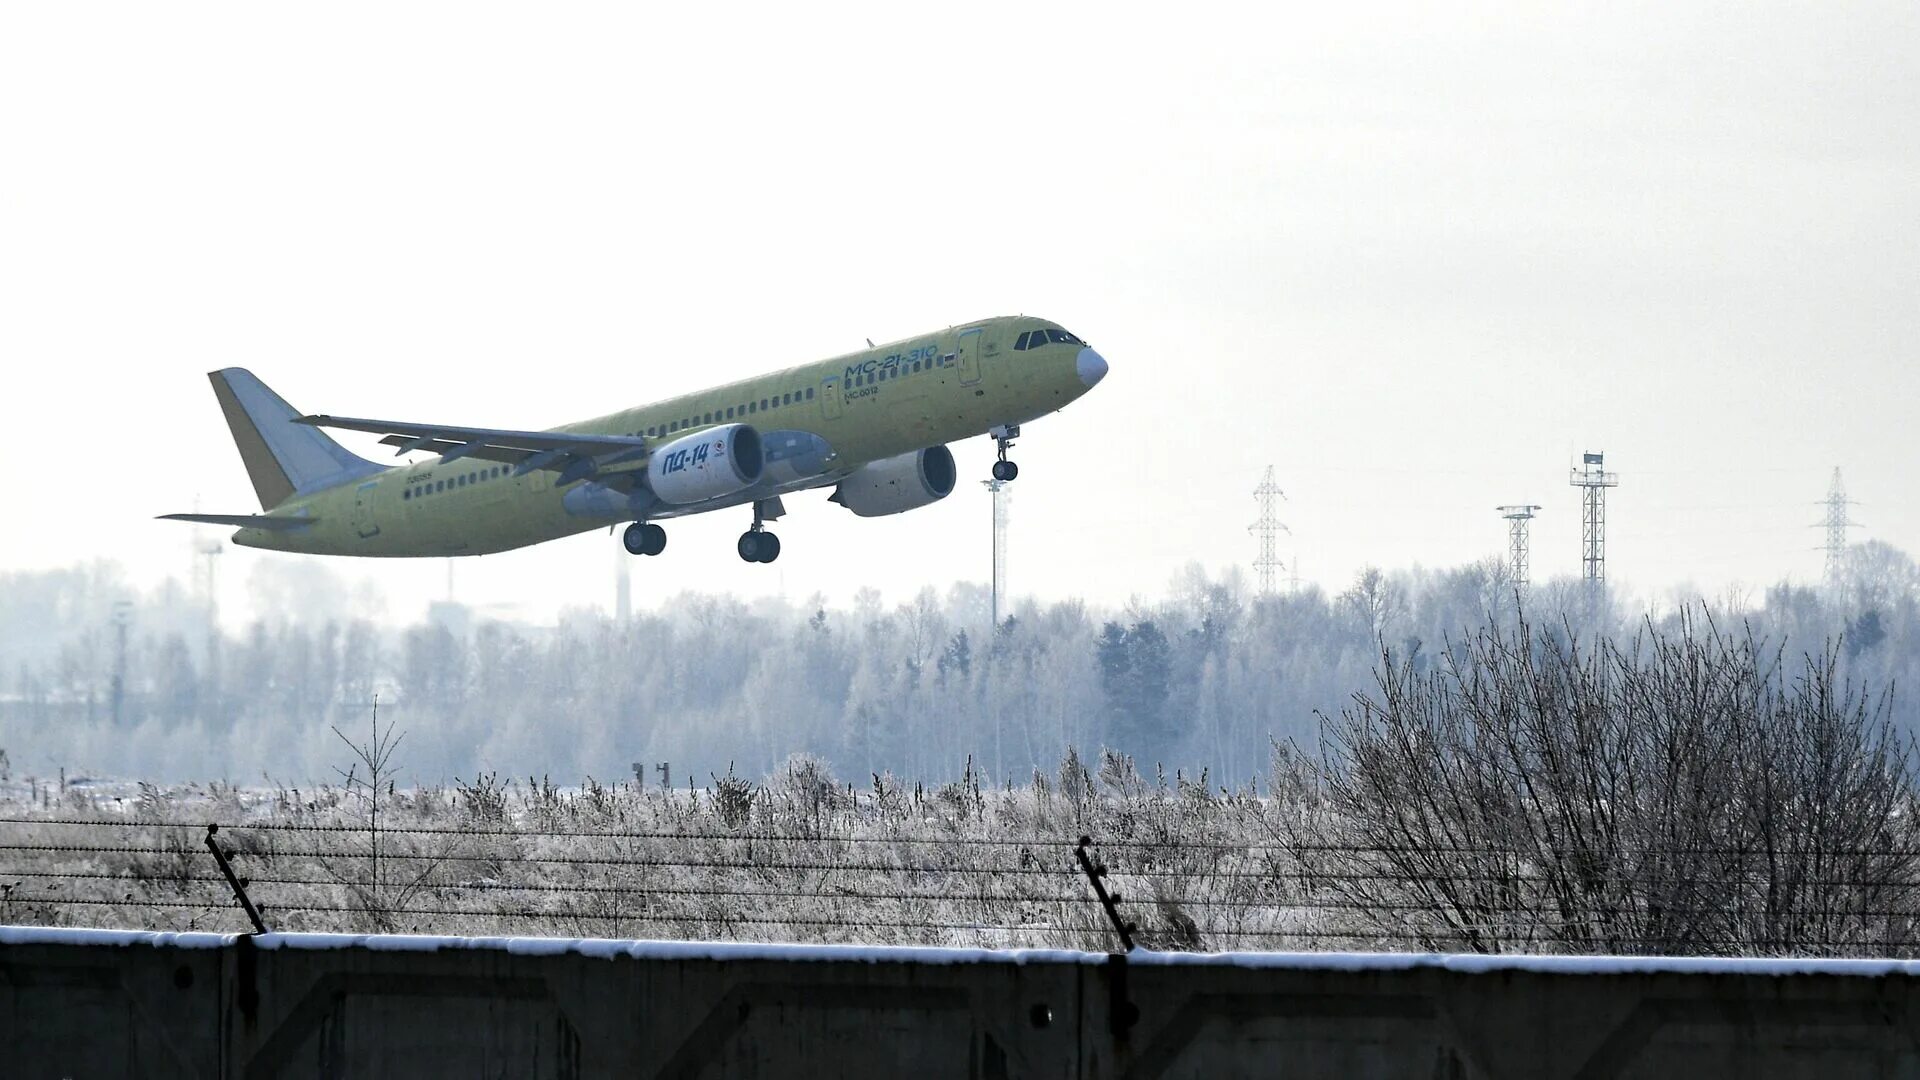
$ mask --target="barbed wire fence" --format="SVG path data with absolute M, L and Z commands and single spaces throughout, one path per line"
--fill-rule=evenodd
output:
M 1107 948 L 1111 936 L 1099 903 L 1077 874 L 1071 839 L 871 836 L 818 833 L 558 829 L 538 832 L 507 828 L 425 826 L 380 828 L 387 879 L 372 881 L 369 831 L 354 826 L 286 823 L 225 823 L 216 834 L 244 890 L 273 929 L 540 934 L 1044 947 Z M 157 929 L 244 930 L 246 922 L 230 882 L 200 843 L 203 827 L 187 823 L 0 817 L 0 908 L 7 923 L 113 925 Z M 1145 874 L 1171 878 L 1170 870 L 1142 868 Z M 1206 905 L 1225 904 L 1223 897 L 1198 897 Z
M 1637 934 L 1618 931 L 1619 913 L 1557 911 L 1546 898 L 1545 875 L 1520 852 L 1468 846 L 1434 849 L 1458 860 L 1445 882 L 1417 878 L 1377 859 L 1392 852 L 1356 845 L 1190 839 L 1097 838 L 748 828 L 675 829 L 487 824 L 361 826 L 313 821 L 156 821 L 103 817 L 0 817 L 0 923 L 246 932 L 245 896 L 271 930 L 637 938 L 1120 950 L 1133 944 L 1122 925 L 1147 948 L 1201 950 L 1379 950 L 1912 956 L 1920 952 L 1920 896 L 1909 882 L 1839 881 L 1883 900 L 1844 914 L 1806 912 L 1811 931 L 1779 939 L 1737 931 L 1744 925 L 1778 925 L 1778 912 L 1748 912 L 1754 894 L 1734 880 L 1660 913 L 1676 930 Z M 1088 840 L 1097 849 L 1102 879 L 1118 894 L 1109 907 L 1078 855 Z M 208 824 L 234 871 L 231 883 L 208 848 Z M 1713 852 L 1638 852 L 1665 860 L 1711 857 Z M 1443 905 L 1429 898 L 1437 887 L 1469 893 Z

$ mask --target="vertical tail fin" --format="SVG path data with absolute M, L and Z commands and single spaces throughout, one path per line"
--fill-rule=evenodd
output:
M 291 422 L 301 415 L 247 369 L 235 367 L 209 373 L 209 378 L 264 510 L 270 510 L 294 496 L 307 494 L 382 471 L 384 467 L 354 455 L 317 428 Z

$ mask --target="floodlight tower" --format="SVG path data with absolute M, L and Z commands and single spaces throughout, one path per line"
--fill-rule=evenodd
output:
M 1823 523 L 1826 533 L 1824 577 L 1829 589 L 1837 591 L 1840 587 L 1844 569 L 1845 552 L 1848 544 L 1847 530 L 1859 524 L 1850 520 L 1848 508 L 1853 502 L 1848 499 L 1840 469 L 1836 465 L 1832 475 L 1829 492 L 1825 501 L 1825 519 Z
M 1496 508 L 1509 523 L 1509 542 L 1508 549 L 1510 576 L 1517 596 L 1523 601 L 1529 588 L 1530 560 L 1530 522 L 1541 506 L 1529 504 L 1502 505 Z
M 998 479 L 991 479 L 982 482 L 992 497 L 992 527 L 991 540 L 992 548 L 991 614 L 994 627 L 998 628 L 1001 624 L 1007 578 L 1007 532 L 1011 482 Z
M 1253 563 L 1260 595 L 1272 595 L 1274 590 L 1275 572 L 1284 565 L 1277 555 L 1277 535 L 1283 531 L 1290 532 L 1287 526 L 1278 520 L 1275 512 L 1277 500 L 1286 498 L 1284 491 L 1275 483 L 1274 466 L 1268 465 L 1260 482 L 1253 492 L 1260 509 L 1259 517 L 1248 528 L 1249 533 L 1257 537 L 1258 553 Z
M 204 531 L 197 528 L 190 542 L 193 555 L 192 588 L 194 602 L 204 609 L 209 625 L 217 624 L 217 560 L 224 552 L 224 544 L 218 539 L 204 535 Z M 197 495 L 194 500 L 194 512 L 199 513 L 200 501 Z
M 196 599 L 206 612 L 209 622 L 217 621 L 218 596 L 217 591 L 217 560 L 224 552 L 224 544 L 217 539 L 201 538 L 194 543 L 195 567 L 193 587 Z
M 1598 601 L 1605 584 L 1606 490 L 1619 484 L 1618 475 L 1604 470 L 1604 452 L 1584 452 L 1580 466 L 1570 471 L 1570 485 L 1583 488 L 1583 574 L 1590 613 L 1597 610 Z
M 217 581 L 218 558 L 224 554 L 224 544 L 216 538 L 201 538 L 195 542 L 195 592 L 205 614 L 205 658 L 203 682 L 209 689 L 202 694 L 202 701 L 210 704 L 219 682 L 220 640 Z
M 623 548 L 616 547 L 615 617 L 617 625 L 624 626 L 629 623 L 631 616 L 631 589 L 629 573 L 630 557 L 620 557 L 626 554 Z
M 128 635 L 133 616 L 133 604 L 126 600 L 117 600 L 112 604 L 111 621 L 115 635 L 114 665 L 111 678 L 110 705 L 113 724 L 117 727 L 124 723 L 128 656 Z

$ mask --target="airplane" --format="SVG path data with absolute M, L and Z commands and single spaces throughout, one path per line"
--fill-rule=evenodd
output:
M 238 545 L 287 552 L 366 557 L 437 557 L 492 554 L 624 522 L 623 545 L 633 555 L 658 556 L 667 547 L 663 520 L 749 505 L 753 517 L 736 550 L 748 563 L 772 563 L 781 543 L 764 525 L 784 516 L 783 495 L 833 486 L 832 500 L 861 518 L 891 515 L 929 505 L 951 493 L 958 477 L 949 442 L 986 433 L 996 442 L 995 480 L 1014 481 L 1019 468 L 1007 455 L 1023 425 L 1065 407 L 1105 378 L 1109 364 L 1091 346 L 1050 320 L 1021 316 L 986 319 L 541 432 L 300 414 L 247 369 L 232 367 L 208 374 L 261 504 L 261 514 L 166 513 L 162 519 L 233 526 Z M 433 458 L 388 467 L 349 452 L 321 429 L 375 433 L 400 456 L 427 451 Z

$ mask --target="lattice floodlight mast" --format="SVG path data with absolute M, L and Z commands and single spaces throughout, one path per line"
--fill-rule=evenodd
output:
M 1530 561 L 1530 522 L 1541 506 L 1528 504 L 1502 505 L 1496 508 L 1509 523 L 1509 538 L 1508 551 L 1510 575 L 1515 593 L 1524 600 L 1529 587 Z
M 114 664 L 111 682 L 110 706 L 113 724 L 117 727 L 126 721 L 125 711 L 129 630 L 133 619 L 133 603 L 127 600 L 115 600 L 112 606 L 111 621 L 115 636 Z
M 224 553 L 224 545 L 217 539 L 195 537 L 193 550 L 195 557 L 192 590 L 196 602 L 212 619 L 217 612 L 217 559 Z
M 193 554 L 192 581 L 192 597 L 205 619 L 205 663 L 203 673 L 203 685 L 216 686 L 220 683 L 218 669 L 220 646 L 217 571 L 220 556 L 224 553 L 225 546 L 218 538 L 203 535 L 204 530 L 196 530 L 190 541 Z M 194 511 L 199 512 L 199 498 L 195 496 Z
M 218 539 L 202 538 L 196 540 L 195 590 L 206 618 L 206 628 L 204 685 L 217 685 L 220 642 L 217 577 L 218 558 L 224 553 L 224 546 Z
M 1589 603 L 1593 603 L 1605 583 L 1606 529 L 1606 490 L 1619 484 L 1617 474 L 1605 471 L 1603 452 L 1584 452 L 1580 466 L 1570 471 L 1570 484 L 1583 489 L 1582 563 Z
M 616 625 L 625 626 L 631 621 L 631 587 L 629 568 L 632 561 L 622 547 L 616 547 L 615 612 Z
M 1001 624 L 1007 578 L 1007 533 L 1009 505 L 1011 494 L 1009 481 L 992 479 L 982 482 L 992 497 L 992 565 L 991 610 L 993 624 L 997 629 Z
M 1276 516 L 1276 501 L 1287 497 L 1275 481 L 1274 466 L 1266 467 L 1260 484 L 1254 489 L 1253 494 L 1259 505 L 1260 515 L 1247 531 L 1257 538 L 1258 552 L 1253 564 L 1260 595 L 1270 595 L 1274 592 L 1275 574 L 1283 565 L 1277 554 L 1277 536 L 1281 531 L 1291 532 Z
M 1849 519 L 1848 507 L 1854 504 L 1847 497 L 1840 468 L 1836 466 L 1832 474 L 1829 492 L 1825 501 L 1825 518 L 1823 525 L 1826 531 L 1824 579 L 1829 589 L 1838 590 L 1842 581 L 1848 537 L 1847 530 L 1859 524 Z
M 224 545 L 218 538 L 205 535 L 203 531 L 197 529 L 190 541 L 194 558 L 191 584 L 193 600 L 205 613 L 210 624 L 217 623 L 217 559 L 224 553 Z M 199 500 L 197 496 L 194 501 L 194 512 L 199 513 Z

